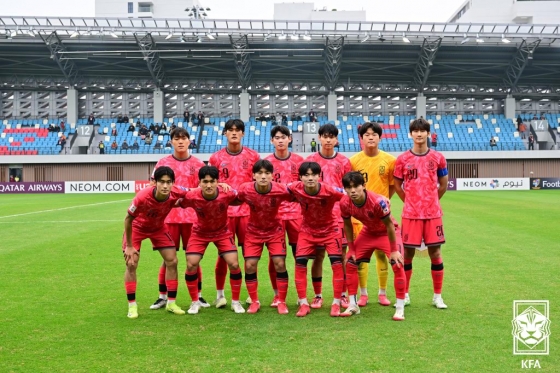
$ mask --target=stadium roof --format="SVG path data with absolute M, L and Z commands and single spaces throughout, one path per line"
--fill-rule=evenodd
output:
M 302 21 L 155 19 L 0 17 L 0 87 L 40 90 L 59 90 L 72 85 L 85 90 L 121 89 L 125 90 L 150 91 L 158 87 L 166 91 L 192 91 L 239 92 L 244 88 L 256 92 L 301 93 L 301 87 L 306 87 L 310 94 L 325 94 L 332 90 L 346 94 L 409 92 L 415 94 L 420 91 L 429 95 L 503 97 L 508 93 L 520 96 L 559 97 L 560 90 L 560 25 L 451 24 L 439 23 L 399 23 Z

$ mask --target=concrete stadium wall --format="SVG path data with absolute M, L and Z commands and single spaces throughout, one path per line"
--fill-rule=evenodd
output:
M 49 156 L 6 156 L 0 157 L 0 182 L 5 182 L 9 180 L 9 168 L 22 168 L 22 181 L 31 182 L 66 181 L 105 181 L 146 180 L 151 173 L 155 165 L 162 155 L 146 154 L 135 154 L 133 155 L 77 155 L 61 156 L 57 155 Z M 442 152 L 448 160 L 448 166 L 450 177 L 459 178 L 522 177 L 560 177 L 560 151 L 495 151 L 493 152 Z M 200 159 L 207 162 L 211 154 L 194 154 Z M 355 153 L 342 153 L 349 157 Z M 305 158 L 309 153 L 301 153 Z M 398 157 L 398 152 L 392 154 Z M 268 154 L 261 154 L 262 158 Z

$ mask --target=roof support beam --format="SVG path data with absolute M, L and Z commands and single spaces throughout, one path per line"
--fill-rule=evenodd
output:
M 529 43 L 525 40 L 522 41 L 515 54 L 507 69 L 505 79 L 504 77 L 503 83 L 509 90 L 509 92 L 516 92 L 518 88 L 517 87 L 518 82 L 521 77 L 525 68 L 529 62 L 529 60 L 532 60 L 534 52 L 539 45 L 542 40 L 538 39 L 534 41 Z
M 247 35 L 242 35 L 239 39 L 235 40 L 233 38 L 230 34 L 230 42 L 234 52 L 233 54 L 235 66 L 239 80 L 243 89 L 247 89 L 251 83 L 252 75 L 251 61 L 250 54 L 245 51 L 249 48 L 249 45 Z
M 442 41 L 442 37 L 437 37 L 439 38 L 433 39 L 425 38 L 422 45 L 417 62 L 414 73 L 414 83 L 418 90 L 418 92 L 423 92 L 424 88 L 425 87 L 434 61 Z
M 344 38 L 342 36 L 336 39 L 332 39 L 331 37 L 327 37 L 326 40 L 324 52 L 324 75 L 326 87 L 330 92 L 334 91 L 338 82 L 339 77 L 341 69 L 342 59 L 342 53 L 344 45 Z
M 46 45 L 50 52 L 52 58 L 57 64 L 71 87 L 76 83 L 79 73 L 77 66 L 71 59 L 66 58 L 58 52 L 66 52 L 67 50 L 55 30 L 52 33 L 46 36 L 39 34 L 39 35 Z
M 156 44 L 150 32 L 145 35 L 146 36 L 140 37 L 137 33 L 133 33 L 137 44 L 141 51 L 145 61 L 146 61 L 148 69 L 157 88 L 161 88 L 163 85 L 163 81 L 165 77 L 165 72 L 164 67 L 159 55 Z

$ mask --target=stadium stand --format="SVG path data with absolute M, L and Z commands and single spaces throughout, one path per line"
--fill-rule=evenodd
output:
M 21 119 L 23 120 L 7 119 L 0 124 L 0 155 L 40 155 L 59 154 L 62 148 L 57 144 L 60 136 L 64 135 L 67 139 L 75 132 L 75 128 L 71 128 L 71 126 L 65 126 L 65 129 L 57 132 L 49 131 L 49 126 L 53 125 L 60 126 L 62 120 L 58 119 L 49 120 L 45 119 L 41 120 Z

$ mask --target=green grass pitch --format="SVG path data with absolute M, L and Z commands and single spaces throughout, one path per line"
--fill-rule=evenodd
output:
M 506 192 L 448 192 L 442 201 L 447 242 L 442 250 L 445 266 L 444 297 L 449 309 L 437 310 L 430 305 L 432 290 L 429 258 L 416 257 L 410 291 L 412 303 L 406 310 L 404 322 L 392 322 L 393 308 L 370 303 L 359 316 L 346 319 L 328 317 L 332 289 L 328 261 L 324 262 L 324 308 L 302 319 L 296 318 L 293 259 L 289 257 L 290 285 L 288 297 L 289 315 L 280 316 L 268 304 L 272 296 L 264 257 L 259 272 L 262 311 L 255 315 L 236 315 L 231 310 L 203 309 L 199 315 L 174 316 L 162 310 L 154 311 L 148 309 L 157 296 L 157 273 L 161 258 L 145 242 L 140 260 L 137 297 L 140 315 L 137 320 L 127 320 L 123 279 L 124 265 L 120 247 L 124 216 L 132 195 L 0 195 L 0 372 L 7 372 L 426 372 L 507 372 L 520 370 L 522 359 L 538 359 L 543 371 L 560 371 L 560 333 L 556 326 L 560 321 L 560 191 Z M 514 356 L 511 325 L 513 300 L 550 300 L 551 335 L 549 356 Z M 209 300 L 215 297 L 213 269 L 216 255 L 214 248 L 209 248 L 202 262 L 204 273 L 203 295 Z M 183 277 L 185 262 L 182 252 L 179 258 L 179 305 L 186 309 L 190 303 Z M 377 291 L 376 271 L 371 265 L 369 283 L 370 295 Z M 392 209 L 399 220 L 402 204 L 394 196 Z M 391 273 L 388 290 L 391 301 L 395 299 Z M 248 296 L 243 284 L 242 300 Z

